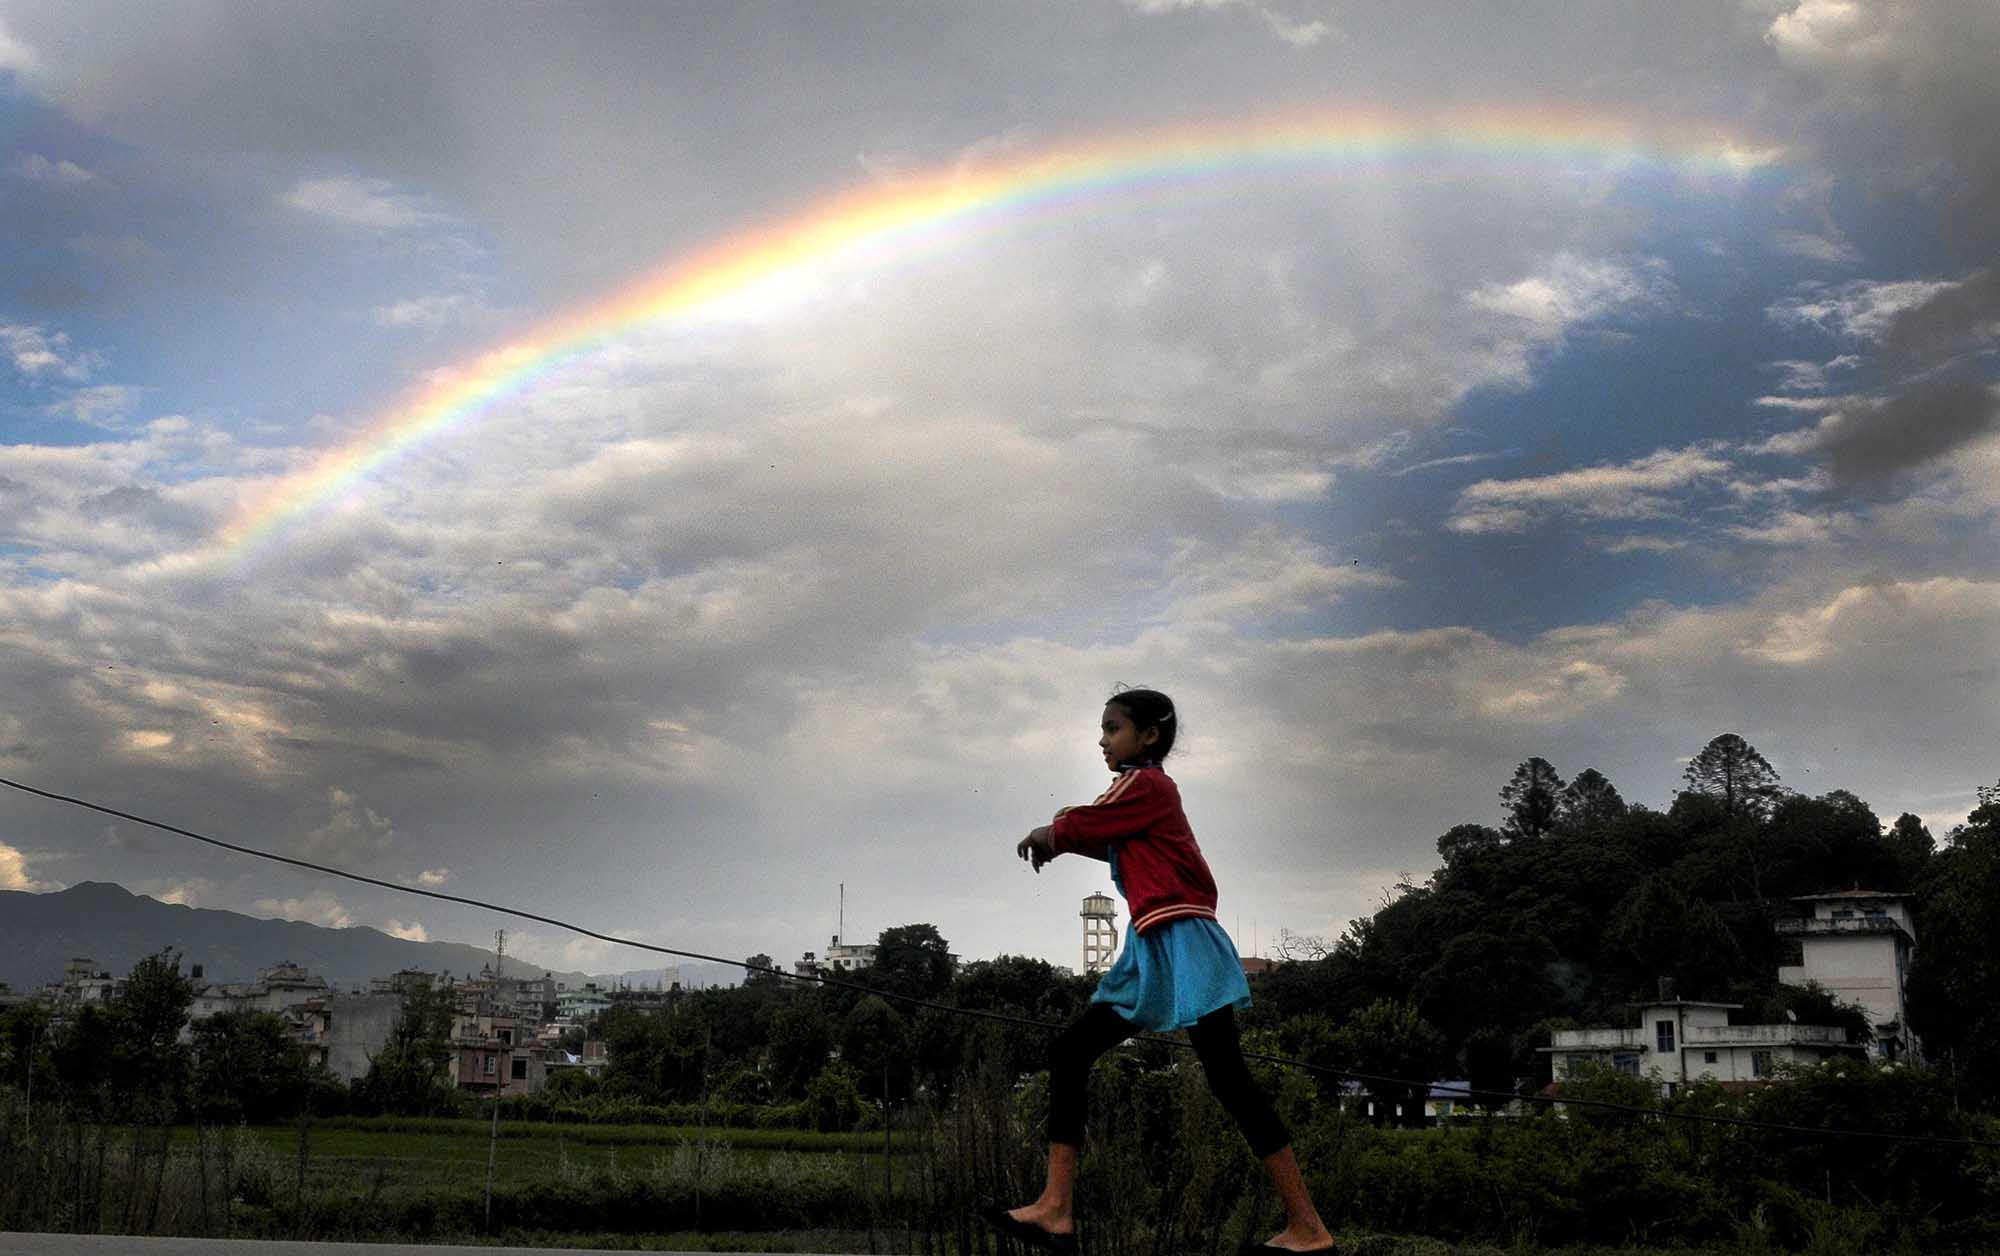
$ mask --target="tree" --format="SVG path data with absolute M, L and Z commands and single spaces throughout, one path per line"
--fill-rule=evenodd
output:
M 950 987 L 956 964 L 947 942 L 933 925 L 924 922 L 886 929 L 878 936 L 876 954 L 869 972 L 869 983 L 879 989 L 914 998 L 929 1000 L 935 999 Z
M 2000 936 L 2000 787 L 1980 789 L 1980 805 L 1951 834 L 1949 844 L 1930 858 L 1917 894 L 1924 936 L 1913 957 L 1906 985 L 1910 1025 L 1920 1037 L 1927 1057 L 1946 1066 L 1963 1101 L 1973 1106 L 2000 1107 L 2000 1010 L 1995 1007 L 1993 992 L 2000 987 L 2000 959 L 1996 957 L 1992 939 Z
M 799 1001 L 779 1012 L 773 1022 L 768 1048 L 774 1085 L 784 1095 L 794 1098 L 803 1097 L 815 1078 L 825 1069 L 833 1048 L 832 1023 L 814 998 L 802 996 Z
M 1762 756 L 1737 733 L 1725 733 L 1714 738 L 1690 762 L 1683 776 L 1690 790 L 1719 799 L 1727 816 L 1745 815 L 1762 818 L 1782 793 L 1778 774 Z
M 1629 991 L 1649 998 L 1657 992 L 1651 985 L 1659 977 L 1671 978 L 1682 998 L 1718 993 L 1744 966 L 1739 948 L 1722 917 L 1707 903 L 1688 899 L 1670 877 L 1655 874 L 1631 891 L 1611 914 L 1604 938 L 1606 956 L 1626 973 Z
M 1455 825 L 1437 840 L 1436 847 L 1448 870 L 1461 860 L 1479 853 L 1499 849 L 1503 842 L 1502 833 L 1487 826 L 1469 823 Z
M 1589 831 L 1623 817 L 1627 811 L 1627 805 L 1611 782 L 1594 768 L 1587 768 L 1564 787 L 1559 798 L 1558 819 L 1561 826 L 1572 831 Z
M 1883 840 L 1902 873 L 1902 889 L 1914 886 L 1928 861 L 1936 850 L 1935 840 L 1921 818 L 1911 813 L 1903 813 L 1895 822 Z
M 188 1021 L 194 995 L 192 980 L 181 973 L 178 952 L 163 950 L 140 961 L 128 976 L 120 1005 L 117 1077 L 113 1088 L 132 1115 L 163 1123 L 171 1121 L 186 1101 L 192 1074 L 192 1052 L 179 1038 Z
M 745 985 L 781 984 L 785 979 L 775 971 L 759 971 L 763 970 L 774 970 L 777 966 L 768 954 L 759 953 L 749 956 L 746 962 L 749 967 L 744 980 Z
M 1517 840 L 1541 838 L 1554 827 L 1559 807 L 1559 796 L 1564 784 L 1551 763 L 1539 757 L 1533 757 L 1518 766 L 1509 782 L 1498 794 L 1506 806 L 1505 830 L 1509 837 Z
M 1420 1126 L 1429 1083 L 1452 1059 L 1443 1035 L 1420 1015 L 1412 1003 L 1383 999 L 1372 1004 L 1348 1020 L 1334 1035 L 1333 1051 L 1351 1070 L 1382 1079 L 1406 1079 L 1411 1085 L 1399 1080 L 1364 1080 L 1364 1084 L 1378 1101 L 1378 1116 L 1391 1117 L 1400 1103 L 1404 1125 Z
M 306 1109 L 315 1084 L 301 1045 L 294 1040 L 285 1019 L 267 1012 L 240 1010 L 214 1015 L 195 1023 L 192 1029 L 194 1062 L 194 1108 L 202 1120 L 227 1124 L 243 1121 L 259 1124 L 289 1119 Z
M 406 991 L 401 1009 L 381 1050 L 371 1058 L 368 1072 L 353 1085 L 355 1105 L 362 1110 L 404 1115 L 446 1114 L 458 1105 L 455 1081 L 451 1071 L 454 1050 L 451 1041 L 458 1002 L 454 988 L 443 985 L 425 985 Z
M 862 999 L 847 1015 L 842 1025 L 840 1059 L 858 1075 L 861 1090 L 872 1098 L 885 1098 L 902 1086 L 909 1073 L 909 1043 L 905 1019 L 880 996 L 871 995 Z

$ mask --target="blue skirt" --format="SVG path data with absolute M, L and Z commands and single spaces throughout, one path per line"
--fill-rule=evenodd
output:
M 1183 1029 L 1221 1007 L 1249 1008 L 1251 996 L 1236 949 L 1225 931 L 1212 918 L 1190 917 L 1169 921 L 1141 936 L 1128 923 L 1122 949 L 1111 967 L 1103 975 L 1091 1002 L 1107 1004 L 1145 1031 L 1162 1032 Z

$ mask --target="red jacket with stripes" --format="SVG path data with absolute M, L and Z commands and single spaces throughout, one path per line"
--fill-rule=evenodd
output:
M 1051 825 L 1051 843 L 1056 853 L 1076 853 L 1107 861 L 1112 847 L 1117 847 L 1119 872 L 1137 933 L 1144 933 L 1171 920 L 1189 917 L 1215 918 L 1217 888 L 1183 811 L 1177 786 L 1156 763 L 1125 769 L 1093 803 L 1061 809 Z

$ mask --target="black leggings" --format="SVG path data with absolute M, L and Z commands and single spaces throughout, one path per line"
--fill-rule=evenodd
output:
M 1188 1028 L 1188 1034 L 1214 1094 L 1243 1131 L 1253 1152 L 1261 1159 L 1290 1145 L 1291 1136 L 1249 1072 L 1243 1056 L 1232 1006 L 1225 1005 Z M 1103 1052 L 1142 1031 L 1107 1004 L 1093 1002 L 1085 1014 L 1051 1042 L 1049 1057 L 1051 1079 L 1047 1135 L 1050 1142 L 1081 1147 L 1085 1138 L 1087 1081 L 1091 1065 Z

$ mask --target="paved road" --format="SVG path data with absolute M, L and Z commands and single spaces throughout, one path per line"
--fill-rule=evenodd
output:
M 397 1256 L 617 1256 L 612 1249 L 569 1249 L 413 1244 L 375 1244 L 73 1235 L 0 1232 L 0 1256 L 154 1256 Z

